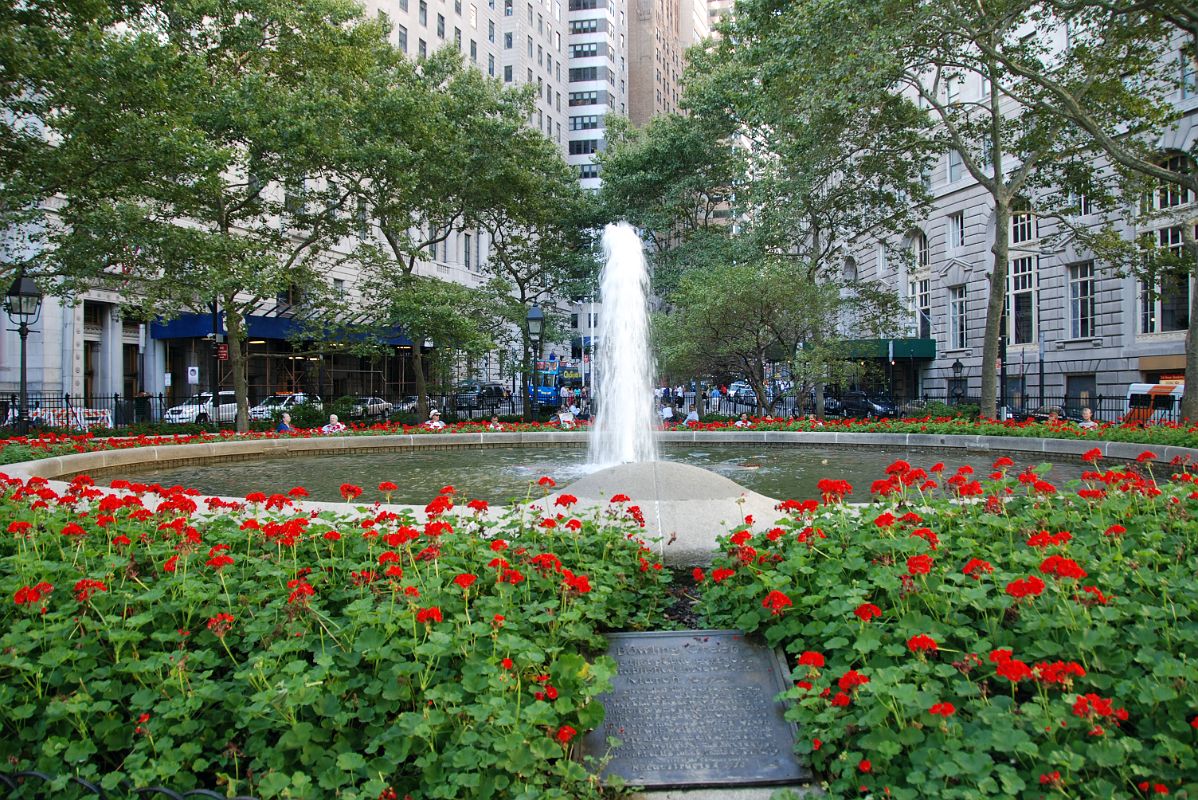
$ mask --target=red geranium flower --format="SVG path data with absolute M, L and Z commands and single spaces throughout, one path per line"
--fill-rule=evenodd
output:
M 394 482 L 388 481 L 383 481 L 378 486 L 378 491 L 385 493 L 391 493 L 398 490 L 398 486 Z
M 968 561 L 961 572 L 972 577 L 976 580 L 980 578 L 979 572 L 992 573 L 993 569 L 992 565 L 988 562 L 980 559 L 975 558 Z
M 554 734 L 554 739 L 561 744 L 567 744 L 577 735 L 577 731 L 569 725 L 561 725 Z
M 1045 587 L 1044 582 L 1035 576 L 1030 576 L 1025 579 L 1017 579 L 1009 583 L 1006 588 L 1006 593 L 1017 600 L 1027 597 L 1039 596 L 1043 591 Z
M 878 528 L 888 528 L 894 525 L 896 518 L 893 514 L 886 512 L 875 518 L 874 523 Z
M 453 582 L 463 589 L 468 589 L 477 579 L 477 575 L 466 573 L 456 576 L 453 580 Z
M 617 504 L 630 502 L 631 498 L 625 494 L 616 494 L 611 498 L 609 502 L 613 504 Z
M 359 497 L 362 494 L 363 490 L 360 486 L 352 485 L 354 484 L 345 483 L 340 485 L 340 493 L 347 503 Z
M 870 760 L 866 759 L 862 759 L 858 765 L 858 770 L 863 773 L 870 773 L 872 770 L 872 764 Z
M 443 621 L 443 616 L 440 608 L 435 606 L 421 609 L 416 613 L 416 622 L 426 624 L 439 623 Z
M 909 650 L 913 652 L 936 652 L 938 649 L 937 643 L 930 636 L 923 634 L 919 634 L 909 639 L 907 643 Z
M 805 651 L 800 656 L 798 660 L 798 664 L 803 666 L 820 667 L 825 666 L 825 657 L 820 653 L 812 651 Z
M 762 606 L 767 609 L 771 610 L 772 615 L 778 615 L 782 613 L 785 608 L 792 606 L 792 601 L 784 593 L 774 590 L 767 595 L 763 601 Z
M 719 583 L 726 579 L 735 575 L 735 570 L 728 568 L 717 568 L 711 572 L 711 577 L 714 582 Z
M 881 616 L 882 612 L 879 607 L 871 603 L 864 603 L 855 609 L 854 614 L 864 622 L 868 622 L 873 618 Z
M 951 703 L 947 702 L 941 702 L 933 705 L 929 710 L 929 714 L 941 716 L 946 718 L 955 714 L 956 710 L 955 706 Z
M 1157 455 L 1151 451 L 1145 450 L 1136 457 L 1136 462 L 1142 463 L 1156 459 Z
M 908 558 L 907 563 L 908 574 L 913 575 L 928 574 L 934 562 L 930 556 L 924 555 L 916 555 Z
M 547 476 L 543 476 L 538 479 L 538 485 L 545 487 L 552 488 L 556 486 L 556 482 L 551 477 Z
M 1081 459 L 1084 462 L 1091 463 L 1095 463 L 1102 457 L 1102 453 L 1100 449 L 1096 447 L 1089 450 L 1082 454 Z
M 568 494 L 560 494 L 554 501 L 554 506 L 567 507 L 567 508 L 577 503 L 578 499 L 576 496 Z
M 214 633 L 217 637 L 223 639 L 227 634 L 231 628 L 235 620 L 234 616 L 230 614 L 222 612 L 217 614 L 209 619 L 207 625 L 208 629 Z

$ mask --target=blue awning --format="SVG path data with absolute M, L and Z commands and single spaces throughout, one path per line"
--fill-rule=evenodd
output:
M 206 313 L 187 313 L 172 319 L 153 321 L 150 326 L 150 338 L 163 339 L 202 338 L 213 333 L 212 316 Z M 246 318 L 248 338 L 259 339 L 287 340 L 300 333 L 300 327 L 293 317 L 263 316 L 252 315 Z M 412 342 L 397 326 L 384 342 L 391 345 L 412 346 Z M 218 317 L 218 334 L 226 334 L 223 312 Z M 356 341 L 364 339 L 365 335 L 356 333 L 341 338 Z

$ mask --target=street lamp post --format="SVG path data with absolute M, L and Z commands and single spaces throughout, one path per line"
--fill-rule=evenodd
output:
M 535 305 L 528 311 L 526 319 L 528 334 L 531 347 L 531 359 L 532 363 L 526 364 L 526 378 L 529 385 L 529 411 L 535 413 L 536 399 L 535 373 L 532 367 L 536 360 L 543 331 L 545 316 L 539 306 Z M 526 413 L 525 419 L 532 418 Z
M 6 294 L 3 306 L 20 337 L 19 386 L 20 395 L 17 422 L 17 431 L 19 435 L 27 435 L 28 428 L 27 340 L 31 325 L 35 323 L 40 314 L 43 297 L 35 282 L 21 270 Z

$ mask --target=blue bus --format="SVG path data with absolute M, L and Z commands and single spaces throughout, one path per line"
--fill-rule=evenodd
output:
M 575 362 L 550 360 L 536 362 L 533 379 L 528 388 L 528 395 L 534 407 L 558 407 L 561 402 L 560 389 L 567 385 L 576 391 L 583 386 L 583 375 L 580 368 Z

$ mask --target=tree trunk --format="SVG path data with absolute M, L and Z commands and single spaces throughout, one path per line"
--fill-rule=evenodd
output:
M 995 242 L 993 248 L 993 268 L 990 278 L 982 356 L 980 414 L 983 419 L 994 419 L 997 415 L 998 364 L 1000 337 L 1005 335 L 1005 331 L 1000 331 L 1005 303 L 1009 252 L 1010 200 L 1002 193 L 995 193 Z
M 231 295 L 226 295 L 223 299 L 225 311 L 225 324 L 227 336 L 227 343 L 233 382 L 236 404 L 235 430 L 239 433 L 248 432 L 248 390 L 247 359 L 244 350 L 245 333 L 242 316 L 235 306 Z M 213 404 L 214 412 L 219 418 L 219 398 L 214 398 Z
M 427 383 L 424 371 L 424 361 L 421 349 L 423 338 L 418 339 L 413 339 L 412 354 L 412 363 L 417 400 L 417 416 L 422 421 L 428 419 L 429 411 L 429 406 L 427 398 Z

